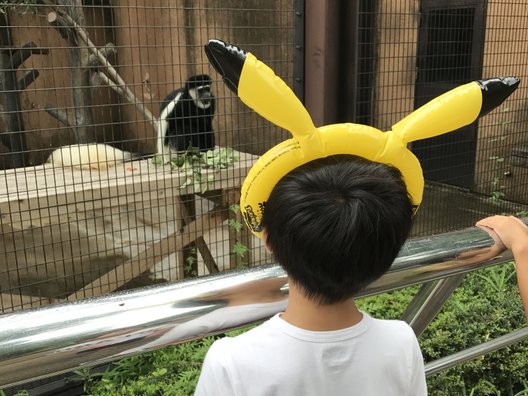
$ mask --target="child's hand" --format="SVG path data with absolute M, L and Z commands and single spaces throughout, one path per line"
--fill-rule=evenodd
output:
M 514 253 L 523 251 L 524 250 L 528 250 L 528 227 L 519 219 L 513 216 L 502 216 L 496 215 L 481 220 L 476 223 L 477 226 L 482 227 L 482 226 L 487 227 L 495 231 L 506 247 Z

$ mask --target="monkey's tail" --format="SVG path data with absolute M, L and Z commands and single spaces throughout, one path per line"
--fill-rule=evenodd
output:
M 90 170 L 104 170 L 112 167 L 120 163 L 149 158 L 155 154 L 136 153 L 120 150 L 109 145 L 103 144 L 91 143 L 89 144 L 79 144 L 61 147 L 53 151 L 46 162 L 53 164 L 54 166 L 73 167 Z

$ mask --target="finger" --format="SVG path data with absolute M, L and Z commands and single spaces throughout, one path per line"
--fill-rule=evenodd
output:
M 516 222 L 520 225 L 524 227 L 527 227 L 525 223 L 520 219 L 516 217 L 512 216 L 511 216 L 514 220 Z
M 497 219 L 498 216 L 491 216 L 480 220 L 475 224 L 478 226 L 486 226 L 490 227 L 493 223 L 494 224 Z

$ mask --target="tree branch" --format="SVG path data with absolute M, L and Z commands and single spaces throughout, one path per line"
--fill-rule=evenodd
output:
M 45 107 L 45 111 L 60 122 L 67 127 L 71 128 L 75 125 L 75 121 L 74 118 L 68 110 L 60 108 L 58 108 L 50 104 L 46 104 Z
M 105 68 L 108 62 L 108 58 L 115 56 L 116 52 L 117 52 L 114 44 L 112 43 L 107 43 L 104 47 L 100 48 L 99 51 L 103 56 L 106 60 L 105 64 L 101 64 L 101 62 L 99 58 L 94 54 L 90 54 L 88 62 L 88 67 L 92 68 L 96 68 L 100 66 L 105 66 Z
M 85 29 L 78 25 L 70 16 L 65 14 L 60 18 L 56 15 L 54 16 L 50 14 L 57 14 L 57 12 L 52 12 L 48 15 L 48 22 L 50 19 L 54 21 L 62 19 L 68 24 L 70 28 L 74 29 L 80 40 L 84 42 L 88 48 L 88 49 L 99 61 L 116 85 L 123 90 L 123 95 L 130 103 L 135 105 L 144 115 L 147 120 L 149 121 L 153 128 L 157 131 L 158 122 L 157 120 L 143 102 L 139 100 L 127 86 L 125 82 L 110 63 L 91 41 Z

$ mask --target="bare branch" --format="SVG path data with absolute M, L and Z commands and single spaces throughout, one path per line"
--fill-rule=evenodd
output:
M 99 61 L 102 66 L 104 66 L 109 76 L 114 82 L 118 86 L 123 90 L 125 98 L 143 113 L 146 118 L 157 132 L 158 121 L 157 120 L 143 102 L 139 100 L 127 86 L 125 82 L 105 57 L 102 52 L 98 50 L 96 46 L 91 42 L 85 29 L 80 26 L 68 15 L 65 14 L 61 15 L 64 20 L 77 34 L 80 40 L 84 42 L 88 48 L 88 49 Z M 51 19 L 55 20 L 55 16 Z
M 104 47 L 100 48 L 99 51 L 104 57 L 107 61 L 103 66 L 106 66 L 107 63 L 109 58 L 115 56 L 117 51 L 116 50 L 115 45 L 112 43 L 107 43 Z M 99 58 L 94 54 L 92 53 L 89 57 L 88 63 L 88 67 L 93 68 L 100 66 L 101 66 L 101 62 Z
M 97 76 L 99 80 L 99 81 L 103 82 L 120 95 L 126 97 L 126 93 L 124 89 L 116 84 L 107 76 L 103 73 L 98 71 Z
M 70 28 L 67 24 L 65 20 L 59 16 L 57 12 L 53 11 L 48 13 L 47 19 L 48 23 L 56 29 L 65 40 L 70 41 L 71 39 Z
M 70 128 L 76 124 L 74 118 L 70 113 L 72 113 L 65 109 L 59 108 L 50 104 L 46 104 L 45 107 L 45 111 L 64 125 Z

